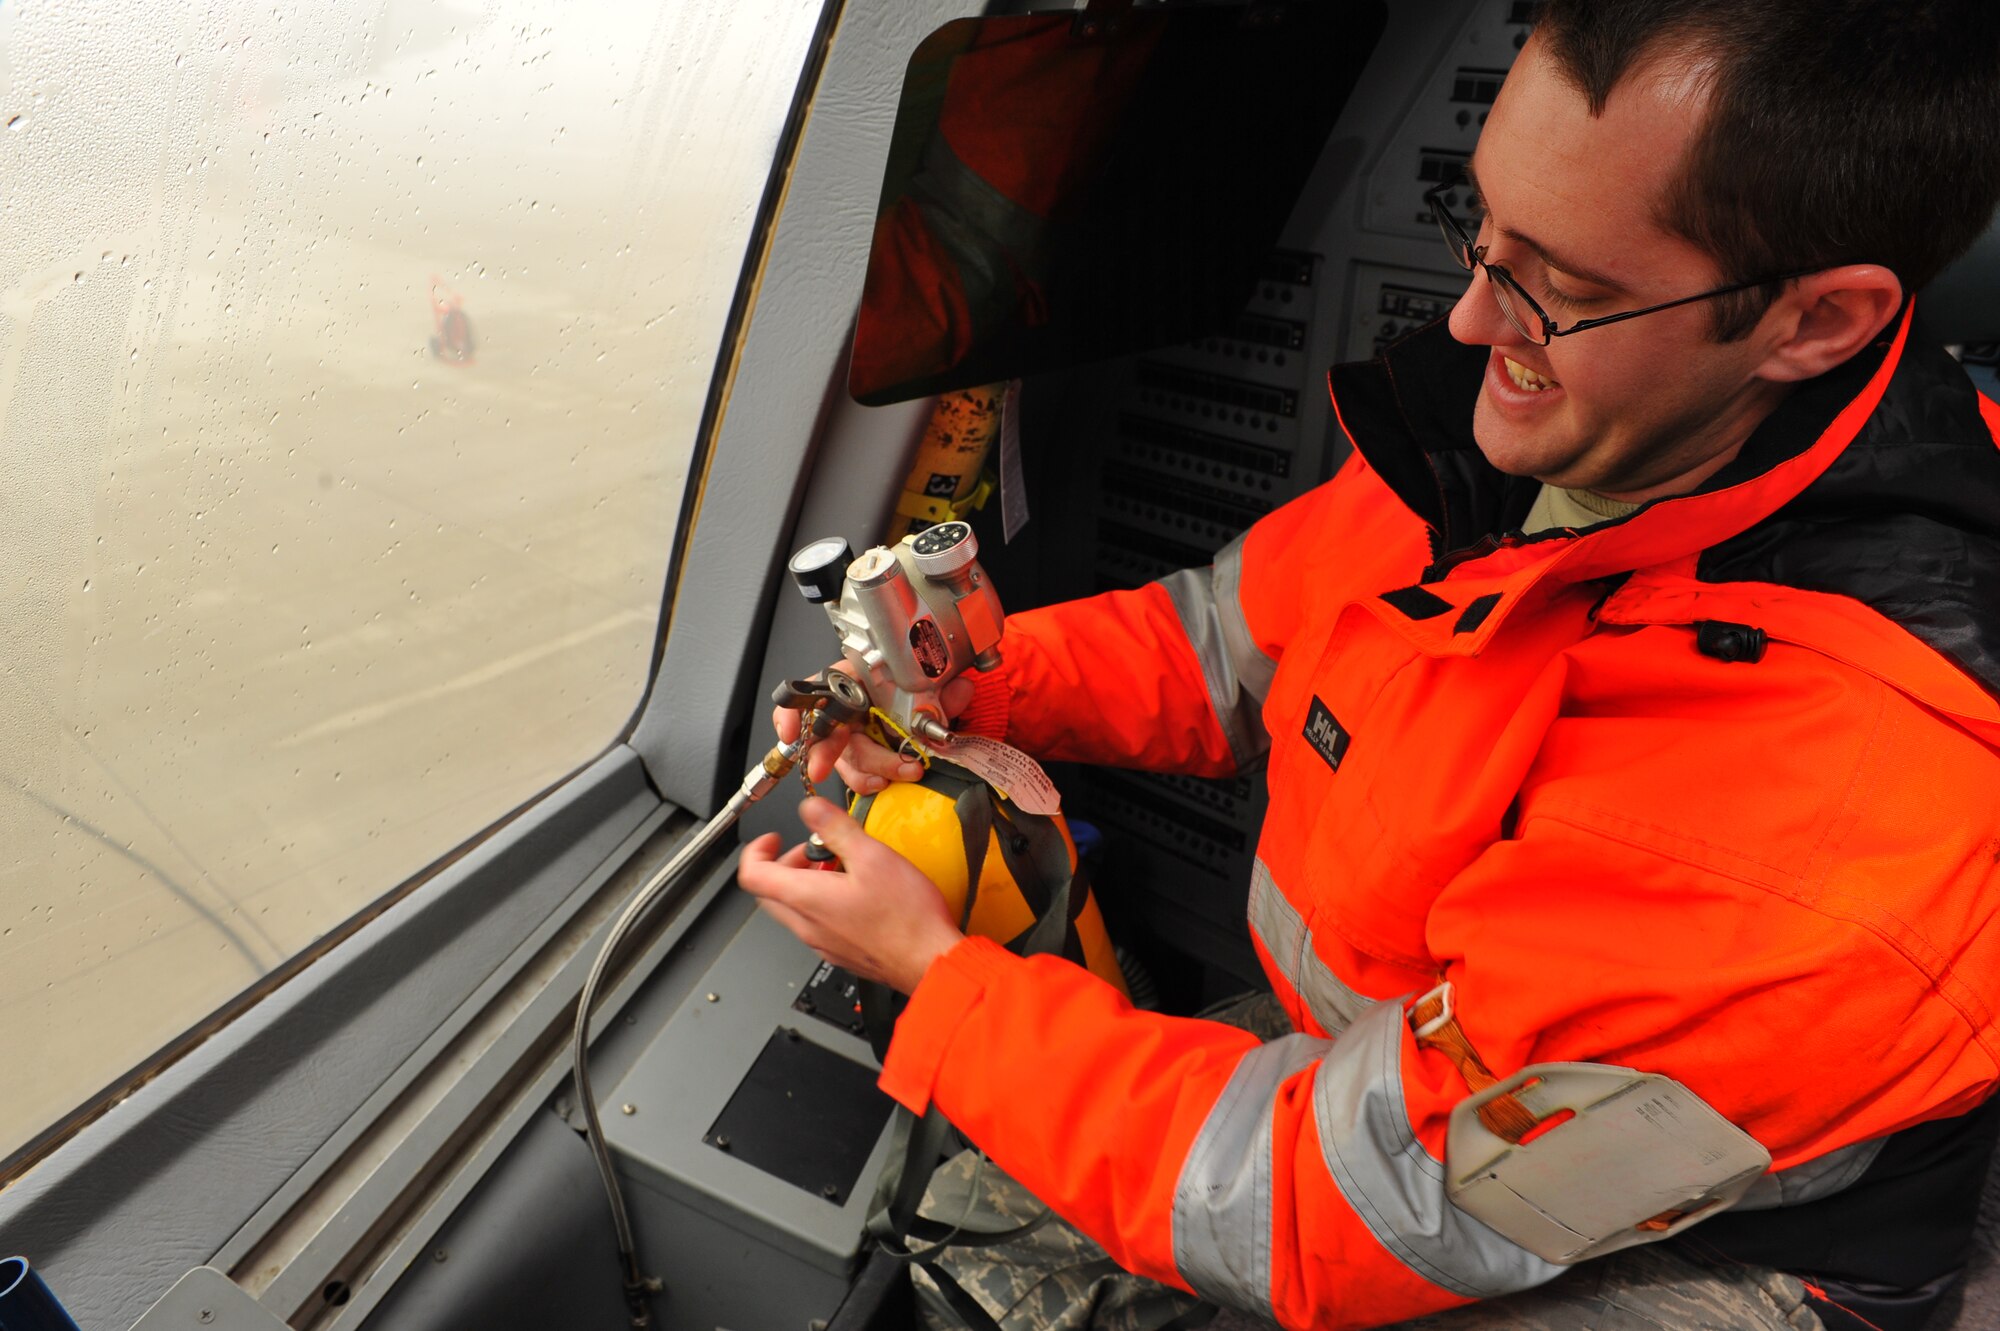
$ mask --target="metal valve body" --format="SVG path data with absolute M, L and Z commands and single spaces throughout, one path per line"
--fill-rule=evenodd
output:
M 839 600 L 821 600 L 841 640 L 843 656 L 867 689 L 871 701 L 909 732 L 939 738 L 946 722 L 939 696 L 944 685 L 967 669 L 990 670 L 1000 665 L 998 645 L 1005 613 L 977 558 L 977 544 L 968 524 L 954 520 L 905 538 L 894 547 L 873 547 L 848 564 Z

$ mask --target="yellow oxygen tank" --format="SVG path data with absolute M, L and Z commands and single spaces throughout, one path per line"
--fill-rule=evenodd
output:
M 1046 904 L 1051 884 L 1020 880 L 1037 876 L 1038 861 L 1046 866 L 1059 836 L 1061 851 L 1055 867 L 1066 857 L 1072 890 L 1085 898 L 1073 924 L 1082 964 L 1123 993 L 1127 988 L 1097 905 L 1079 868 L 1074 843 L 1062 815 L 1032 815 L 1009 804 L 970 771 L 936 759 L 922 781 L 893 783 L 882 791 L 856 801 L 854 815 L 869 833 L 909 859 L 937 885 L 967 932 L 1009 945 L 1024 937 L 1037 922 L 1037 910 L 1029 895 Z M 968 845 L 965 797 L 969 786 L 988 793 L 992 814 L 983 855 Z M 964 909 L 972 876 L 968 858 L 981 859 L 970 915 Z M 1028 843 L 1040 839 L 1039 854 L 1031 854 Z

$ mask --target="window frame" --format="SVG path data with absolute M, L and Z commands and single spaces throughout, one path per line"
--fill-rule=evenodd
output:
M 549 942 L 582 925 L 615 881 L 668 855 L 691 824 L 681 810 L 713 808 L 764 708 L 755 703 L 772 595 L 830 398 L 843 394 L 845 348 L 871 236 L 855 219 L 872 217 L 894 106 L 880 89 L 899 86 L 906 54 L 936 25 L 976 7 L 959 0 L 825 0 L 754 225 L 707 398 L 668 571 L 651 681 L 622 736 L 597 759 L 439 858 L 19 1152 L 0 1190 L 0 1246 L 30 1254 L 61 1296 L 95 1324 L 127 1325 L 193 1265 L 240 1261 L 311 1199 L 313 1189 L 451 1050 Z M 437 1144 L 483 1128 L 489 1138 L 403 1237 L 419 1243 L 440 1225 L 520 1127 L 469 1090 L 448 1094 L 392 1143 L 396 1169 L 422 1170 Z M 724 865 L 663 910 L 644 963 L 610 1002 L 625 1002 L 652 963 L 664 960 L 729 878 Z M 363 1234 L 384 1216 L 384 1187 L 362 1188 L 325 1220 L 328 1233 Z M 530 1026 L 525 1014 L 482 1054 L 480 1076 L 495 1086 L 525 1072 L 515 1042 Z M 534 1001 L 534 1013 L 573 1004 L 582 969 L 561 968 Z M 353 1325 L 394 1280 L 387 1265 L 369 1297 L 359 1289 L 338 1322 Z M 876 440 L 866 460 L 887 476 L 904 463 Z M 871 474 L 854 488 L 889 493 Z

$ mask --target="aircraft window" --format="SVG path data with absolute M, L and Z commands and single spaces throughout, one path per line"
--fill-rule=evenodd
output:
M 0 628 L 0 1046 L 15 1074 L 0 1104 L 0 1158 L 18 1151 L 367 905 L 619 740 L 646 688 L 691 449 L 751 231 L 820 10 L 820 0 L 686 0 L 647 6 L 500 0 L 465 6 L 362 0 L 229 0 L 199 7 L 129 3 L 0 6 Z

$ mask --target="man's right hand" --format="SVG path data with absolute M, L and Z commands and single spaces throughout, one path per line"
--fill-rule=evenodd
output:
M 925 771 L 920 762 L 903 758 L 853 728 L 843 727 L 814 745 L 808 754 L 808 778 L 817 785 L 836 771 L 849 789 L 861 795 L 874 794 L 895 780 L 912 781 L 920 779 Z M 950 682 L 940 697 L 948 719 L 956 717 L 971 701 L 974 691 L 972 680 L 961 677 Z M 800 713 L 786 708 L 775 708 L 772 719 L 780 741 L 789 744 L 799 732 Z M 851 674 L 844 663 L 829 667 Z

